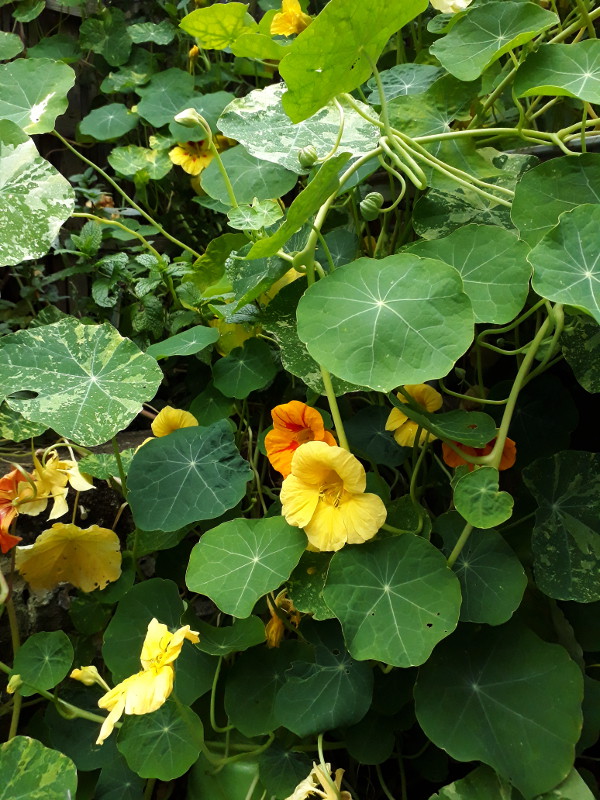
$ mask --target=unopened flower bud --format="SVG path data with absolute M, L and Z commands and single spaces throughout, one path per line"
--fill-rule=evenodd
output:
M 10 678 L 6 690 L 8 694 L 13 694 L 18 691 L 23 684 L 23 680 L 19 674 L 13 674 Z
M 314 165 L 318 159 L 318 154 L 316 148 L 312 145 L 308 145 L 298 151 L 298 160 L 301 166 L 305 168 L 308 168 Z
M 86 666 L 79 669 L 75 669 L 70 673 L 70 677 L 83 683 L 84 685 L 89 686 L 96 684 L 100 686 L 107 691 L 110 691 L 110 688 L 100 675 L 96 667 L 94 666 Z
M 379 192 L 371 192 L 365 196 L 365 198 L 361 201 L 359 205 L 362 217 L 367 221 L 372 221 L 377 218 L 382 207 L 384 198 Z
M 188 57 L 190 60 L 194 60 L 198 58 L 200 52 L 198 47 L 197 45 L 193 45 L 190 49 L 188 53 Z
M 174 116 L 175 122 L 186 127 L 194 128 L 195 127 L 200 127 L 206 130 L 208 125 L 204 119 L 195 108 L 187 108 Z

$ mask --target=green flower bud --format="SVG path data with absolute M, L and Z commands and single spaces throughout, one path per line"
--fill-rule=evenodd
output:
M 361 201 L 359 206 L 362 217 L 367 221 L 373 221 L 378 217 L 384 201 L 383 196 L 378 192 L 371 192 Z
M 308 168 L 314 165 L 318 159 L 318 154 L 316 149 L 312 144 L 303 148 L 298 151 L 298 160 L 301 166 L 305 168 Z

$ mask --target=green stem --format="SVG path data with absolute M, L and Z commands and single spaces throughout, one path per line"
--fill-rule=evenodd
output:
M 550 44 L 559 43 L 565 40 L 573 33 L 577 32 L 581 27 L 582 22 L 587 25 L 588 25 L 600 16 L 600 7 L 590 12 L 586 12 L 585 18 L 580 18 L 563 30 L 549 41 Z
M 455 562 L 465 545 L 473 529 L 473 525 L 467 523 L 463 529 L 447 561 L 447 567 L 452 568 Z
M 152 778 L 147 780 L 144 791 L 144 800 L 151 800 L 156 782 L 156 778 Z
M 219 152 L 218 151 L 211 137 L 209 141 L 209 147 L 217 163 L 218 168 L 225 184 L 230 203 L 235 209 L 240 204 L 238 204 L 232 184 Z
M 117 464 L 121 485 L 123 496 L 126 500 L 128 491 L 127 488 L 127 481 L 122 461 L 116 436 L 112 437 L 112 445 L 113 451 Z
M 383 777 L 381 768 L 380 764 L 376 764 L 376 773 L 382 790 L 385 796 L 389 800 L 395 800 L 395 798 L 392 794 L 387 785 Z
M 234 728 L 234 726 L 230 725 L 223 727 L 219 726 L 216 722 L 215 708 L 216 698 L 216 690 L 218 681 L 220 674 L 223 657 L 221 656 L 218 661 L 213 680 L 210 699 L 210 723 L 213 730 L 217 733 L 226 733 Z
M 317 741 L 317 746 L 320 765 L 325 779 L 332 794 L 332 798 L 340 800 L 340 793 L 330 776 L 328 767 L 325 759 L 323 745 L 323 739 L 324 733 L 319 733 Z M 323 783 L 323 788 L 325 788 L 328 796 L 330 794 Z
M 19 691 L 17 690 L 14 695 L 11 721 L 7 739 L 10 740 L 17 735 L 21 708 L 22 704 L 22 697 Z
M 154 247 L 148 242 L 144 236 L 137 231 L 130 228 L 116 220 L 103 218 L 93 214 L 80 212 L 74 212 L 71 216 L 75 218 L 82 218 L 92 220 L 100 224 L 117 227 L 138 239 L 149 252 L 155 257 L 159 265 L 164 264 L 164 261 L 162 257 Z
M 339 409 L 330 374 L 322 365 L 319 365 L 323 382 L 325 393 L 328 399 L 331 413 L 340 446 L 350 452 L 350 449 Z
M 201 257 L 199 253 L 170 234 L 139 205 L 102 169 L 72 146 L 72 145 L 55 130 L 52 133 L 75 155 L 81 160 L 101 175 L 123 198 L 130 206 L 136 210 L 167 239 L 182 249 L 193 255 L 196 259 Z

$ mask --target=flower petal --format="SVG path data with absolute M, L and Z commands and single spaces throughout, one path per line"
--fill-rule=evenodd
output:
M 293 475 L 289 475 L 283 482 L 280 495 L 282 506 L 282 513 L 288 524 L 297 527 L 305 528 L 311 520 L 319 502 L 319 492 L 317 487 L 308 484 Z
M 326 482 L 332 471 L 336 473 L 342 481 L 345 490 L 355 493 L 363 492 L 366 487 L 366 475 L 363 466 L 357 458 L 341 447 L 333 446 L 321 441 L 308 442 L 297 449 L 293 456 L 291 469 L 292 474 L 307 484 L 319 486 Z
M 159 413 L 150 426 L 155 437 L 164 437 L 176 430 L 183 428 L 198 426 L 198 420 L 189 412 L 181 409 L 177 409 L 170 406 L 165 406 Z
M 397 408 L 393 408 L 390 413 L 386 422 L 385 429 L 387 431 L 394 431 L 406 422 L 408 418 L 401 410 Z M 403 400 L 405 398 L 401 398 L 398 394 L 399 399 Z
M 303 527 L 311 545 L 321 551 L 336 551 L 342 548 L 347 542 L 348 534 L 345 523 L 345 516 L 340 512 L 340 508 L 325 502 L 320 502 L 310 523 Z
M 363 493 L 365 494 L 354 495 L 345 502 L 341 503 L 339 508 L 344 515 L 344 520 L 347 533 L 347 540 L 349 544 L 359 544 L 372 539 L 384 523 L 387 516 L 387 511 L 383 502 L 380 497 L 372 493 Z

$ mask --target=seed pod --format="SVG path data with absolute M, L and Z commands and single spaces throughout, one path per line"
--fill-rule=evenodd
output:
M 307 168 L 313 166 L 318 159 L 318 154 L 315 147 L 312 145 L 308 145 L 298 151 L 298 161 L 302 167 Z
M 365 196 L 365 198 L 361 201 L 359 206 L 362 217 L 367 221 L 374 221 L 378 216 L 383 204 L 384 198 L 379 192 L 371 192 Z

